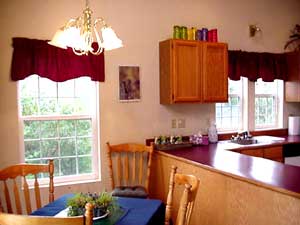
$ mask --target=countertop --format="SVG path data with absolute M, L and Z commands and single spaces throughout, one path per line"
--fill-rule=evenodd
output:
M 285 164 L 263 158 L 244 155 L 233 151 L 227 151 L 228 148 L 224 147 L 228 141 L 221 141 L 215 144 L 204 145 L 173 149 L 175 150 L 159 151 L 160 153 L 169 155 L 184 159 L 202 166 L 211 168 L 220 172 L 252 182 L 256 184 L 258 183 L 268 188 L 274 189 L 300 198 L 300 167 Z M 257 144 L 249 146 L 240 146 L 240 148 L 256 148 L 264 146 L 281 145 L 300 143 L 300 136 L 283 136 L 281 140 L 272 141 L 257 145 Z

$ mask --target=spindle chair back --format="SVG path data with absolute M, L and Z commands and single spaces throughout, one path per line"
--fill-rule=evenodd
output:
M 0 212 L 3 212 L 19 214 L 29 214 L 32 212 L 32 208 L 29 186 L 26 176 L 33 175 L 34 177 L 33 185 L 34 189 L 34 193 L 36 208 L 41 208 L 41 199 L 40 186 L 38 180 L 38 174 L 43 173 L 47 173 L 49 176 L 49 202 L 52 202 L 54 199 L 54 181 L 53 183 L 54 165 L 53 160 L 49 160 L 49 164 L 28 164 L 24 163 L 10 166 L 6 168 L 0 170 L 0 183 L 3 183 L 4 197 L 3 199 L 5 203 L 6 209 L 4 209 L 4 205 L 0 203 Z M 26 209 L 26 213 L 24 211 L 22 205 L 22 199 L 24 199 Z
M 144 187 L 146 192 L 148 193 L 150 173 L 151 171 L 152 156 L 153 150 L 153 145 L 147 146 L 142 144 L 130 143 L 126 143 L 115 145 L 111 145 L 107 143 L 108 148 L 108 153 L 109 171 L 111 182 L 112 189 L 115 189 L 117 187 L 125 187 L 140 186 Z
M 181 174 L 177 173 L 177 168 L 176 166 L 172 166 L 170 177 L 169 186 L 169 191 L 167 197 L 167 201 L 165 215 L 165 225 L 169 225 L 171 224 L 171 220 L 173 208 L 173 197 L 175 185 L 178 186 L 184 185 L 184 190 L 180 200 L 177 216 L 175 225 L 187 225 L 189 224 L 194 205 L 194 201 L 196 196 L 199 184 L 199 179 L 193 175 L 191 175 Z
M 89 203 L 87 203 L 85 207 L 86 209 L 85 214 L 84 216 L 68 217 L 58 218 L 60 217 L 40 216 L 35 216 L 21 215 L 5 213 L 0 213 L 0 224 L 3 225 L 92 225 L 93 223 L 93 205 Z

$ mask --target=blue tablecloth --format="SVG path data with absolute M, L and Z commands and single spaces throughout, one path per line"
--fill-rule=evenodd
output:
M 115 225 L 159 225 L 164 223 L 164 204 L 160 200 L 131 198 L 118 197 L 117 201 L 121 207 L 128 211 L 122 218 L 121 216 L 120 220 Z M 66 203 L 67 199 L 73 196 L 73 194 L 68 194 L 59 198 L 53 202 L 33 212 L 31 215 L 49 216 L 53 216 L 62 210 L 66 208 Z

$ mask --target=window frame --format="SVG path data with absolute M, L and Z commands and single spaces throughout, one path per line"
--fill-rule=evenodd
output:
M 283 117 L 283 113 L 279 112 L 281 111 L 283 107 L 283 82 L 281 81 L 279 80 L 274 80 L 276 87 L 276 92 L 268 94 L 269 93 L 257 94 L 256 95 L 255 86 L 255 81 L 254 84 L 254 108 L 255 108 L 254 113 L 254 119 L 253 123 L 254 130 L 274 129 L 282 128 L 282 122 L 279 122 L 283 120 L 284 119 L 279 117 Z M 272 125 L 256 125 L 256 106 L 255 101 L 257 97 L 273 97 L 274 99 L 275 106 L 274 107 L 274 124 Z M 282 82 L 282 84 L 280 84 L 281 82 Z
M 101 175 L 100 171 L 101 165 L 100 154 L 98 150 L 100 142 L 99 138 L 100 128 L 98 123 L 100 110 L 99 109 L 99 86 L 98 82 L 91 81 L 95 86 L 95 100 L 93 113 L 89 114 L 80 114 L 64 115 L 60 114 L 44 115 L 38 115 L 24 116 L 22 115 L 21 94 L 20 82 L 17 82 L 18 94 L 18 103 L 19 111 L 18 109 L 19 119 L 19 131 L 20 137 L 19 139 L 21 144 L 20 149 L 20 154 L 21 162 L 25 163 L 25 152 L 24 129 L 24 121 L 43 121 L 66 120 L 87 119 L 91 119 L 91 126 L 92 130 L 91 133 L 92 147 L 91 151 L 92 165 L 92 173 L 86 174 L 67 175 L 61 176 L 54 176 L 54 180 L 56 184 L 61 185 L 76 183 L 80 183 L 88 181 L 92 182 L 101 180 Z M 43 186 L 48 184 L 48 178 L 41 178 L 39 183 Z M 34 180 L 29 180 L 28 183 L 31 188 L 34 184 L 33 183 Z M 59 83 L 53 81 L 57 85 Z M 54 156 L 50 158 L 55 158 Z
M 243 105 L 244 99 L 243 97 L 244 83 L 242 79 L 240 81 L 241 88 L 240 93 L 235 93 L 231 94 L 228 90 L 228 102 L 224 103 L 218 103 L 220 104 L 224 104 L 228 103 L 230 98 L 233 97 L 237 97 L 240 99 L 239 108 L 239 121 L 241 122 L 237 128 L 235 129 L 240 130 L 244 129 L 243 128 L 243 120 L 244 116 L 243 111 Z M 236 131 L 233 127 L 229 128 L 217 127 L 218 132 L 222 132 L 225 133 L 230 132 L 234 132 Z M 233 81 L 228 78 L 228 88 L 229 90 L 229 82 L 231 81 Z M 217 118 L 215 112 L 215 119 Z M 215 106 L 215 111 L 216 109 L 216 104 Z M 222 116 L 219 118 L 223 118 Z M 233 107 L 231 106 L 230 106 L 231 108 Z

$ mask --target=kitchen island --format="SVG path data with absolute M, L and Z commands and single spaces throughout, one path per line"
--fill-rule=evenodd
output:
M 151 196 L 165 200 L 167 195 L 170 169 L 172 165 L 177 165 L 179 173 L 195 174 L 200 180 L 200 186 L 197 194 L 194 211 L 191 218 L 191 224 L 229 224 L 296 224 L 300 225 L 300 167 L 288 165 L 267 159 L 245 155 L 232 151 L 225 150 L 227 144 L 221 141 L 217 144 L 211 144 L 207 146 L 201 146 L 164 151 L 156 151 L 153 158 L 153 162 L 150 192 Z M 277 141 L 263 145 L 253 146 L 254 149 L 262 147 L 277 146 L 294 143 L 300 143 L 300 139 L 298 136 L 294 137 L 284 137 L 283 141 Z M 180 194 L 177 194 L 177 203 Z

